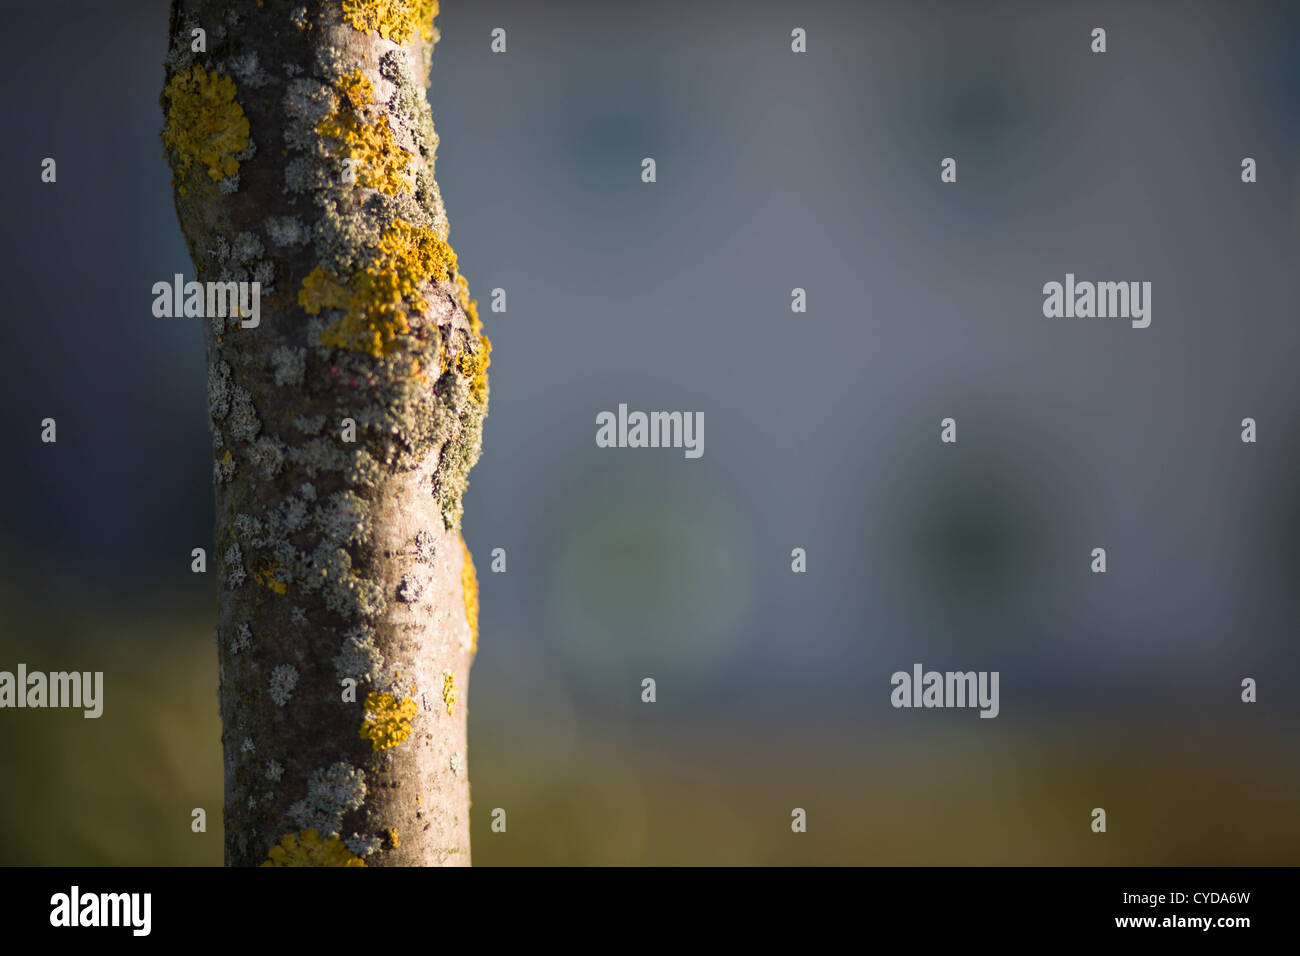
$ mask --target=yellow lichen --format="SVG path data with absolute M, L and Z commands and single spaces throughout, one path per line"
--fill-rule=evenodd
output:
M 480 404 L 485 403 L 487 396 L 487 369 L 490 364 L 491 341 L 484 335 L 477 335 L 477 348 L 473 351 L 463 351 L 457 358 L 457 367 L 461 374 L 468 379 L 471 397 Z
M 353 160 L 356 186 L 378 189 L 388 195 L 414 191 L 412 165 L 415 157 L 397 144 L 392 127 L 385 115 L 379 115 L 371 122 L 366 121 L 365 110 L 373 98 L 373 83 L 358 69 L 340 79 L 337 83 L 341 96 L 334 109 L 316 126 L 316 133 L 336 144 L 330 152 L 334 158 Z
M 359 351 L 377 357 L 402 349 L 403 344 L 398 337 L 410 333 L 406 303 L 416 312 L 425 310 L 428 304 L 420 291 L 422 284 L 444 282 L 456 267 L 456 254 L 433 230 L 414 226 L 397 219 L 383 234 L 366 266 L 344 281 L 320 265 L 304 280 L 298 296 L 299 303 L 309 314 L 316 315 L 324 308 L 343 309 L 347 313 L 321 334 L 322 345 Z
M 260 865 L 264 867 L 366 867 L 364 861 L 350 852 L 338 836 L 322 839 L 317 829 L 302 830 L 297 834 L 286 834 L 277 845 L 271 848 L 266 860 Z
M 467 315 L 470 321 L 471 328 L 477 333 L 481 330 L 482 324 L 479 319 L 476 300 L 470 297 L 468 283 L 463 274 L 458 273 L 456 277 L 457 300 Z
M 431 41 L 435 34 L 433 22 L 439 11 L 439 0 L 343 0 L 342 7 L 344 21 L 359 31 L 374 31 L 384 38 L 405 44 L 417 28 L 425 41 Z
M 278 562 L 273 561 L 253 574 L 256 583 L 278 594 L 283 595 L 287 593 L 287 584 L 279 579 L 277 574 L 279 567 Z
M 471 397 L 480 404 L 486 403 L 487 394 L 487 380 L 486 371 L 490 363 L 491 340 L 482 333 L 482 323 L 479 318 L 476 301 L 469 296 L 468 282 L 462 274 L 456 273 L 455 280 L 457 301 L 469 319 L 471 330 L 476 340 L 476 346 L 473 352 L 464 351 L 457 358 L 457 367 L 461 374 L 469 380 Z
M 348 309 L 351 305 L 352 295 L 345 285 L 340 283 L 337 276 L 318 265 L 304 280 L 299 293 L 299 302 L 309 314 L 316 315 L 324 308 Z
M 360 731 L 360 736 L 371 741 L 375 751 L 397 746 L 409 736 L 412 730 L 411 722 L 418 712 L 416 702 L 409 697 L 398 701 L 391 692 L 378 693 L 370 692 L 365 702 L 365 716 Z
M 358 69 L 338 79 L 338 84 L 345 97 L 354 110 L 359 110 L 370 102 L 373 95 L 373 83 Z
M 390 848 L 398 848 L 401 844 L 399 839 L 397 830 L 394 828 L 387 829 L 387 834 L 390 844 Z
M 232 175 L 240 169 L 236 156 L 248 148 L 250 127 L 242 108 L 235 98 L 237 90 L 233 80 L 196 64 L 188 70 L 178 71 L 165 86 L 163 96 L 168 102 L 166 119 L 162 137 L 164 147 L 174 155 L 174 170 L 181 181 L 177 188 L 181 197 L 189 193 L 184 181 L 190 178 L 191 168 L 197 164 L 205 166 L 212 182 Z
M 443 696 L 448 716 L 454 716 L 454 710 L 457 697 L 456 682 L 453 674 L 447 674 L 444 679 Z
M 462 536 L 461 541 L 463 554 L 462 583 L 463 597 L 467 619 L 471 633 L 471 654 L 476 653 L 478 636 L 479 594 L 476 572 L 471 554 Z
M 392 274 L 398 282 L 399 291 L 404 296 L 411 298 L 416 309 L 423 310 L 426 305 L 417 288 L 420 283 L 445 281 L 456 270 L 457 258 L 450 246 L 431 229 L 415 227 L 398 218 L 381 237 L 377 247 L 378 259 L 367 271 L 373 276 Z

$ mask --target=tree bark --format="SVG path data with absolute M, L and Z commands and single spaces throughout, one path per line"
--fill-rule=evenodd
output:
M 214 459 L 216 572 L 220 588 L 217 631 L 225 779 L 225 852 L 227 865 L 421 865 L 470 863 L 465 694 L 477 636 L 477 582 L 460 530 L 461 496 L 480 448 L 489 346 L 448 241 L 448 223 L 433 172 L 436 140 L 426 93 L 437 0 L 173 0 L 165 83 L 163 143 L 172 169 L 176 208 L 201 287 L 186 286 L 184 313 L 203 314 Z M 248 283 L 245 312 L 223 315 L 216 282 Z

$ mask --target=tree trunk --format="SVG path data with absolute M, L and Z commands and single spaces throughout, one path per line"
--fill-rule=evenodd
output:
M 163 104 L 163 142 L 172 170 L 177 211 L 201 285 L 163 295 L 187 315 L 203 315 L 214 457 L 216 569 L 220 590 L 217 630 L 225 777 L 225 852 L 227 865 L 428 865 L 470 863 L 466 731 L 468 672 L 477 641 L 477 582 L 459 528 L 466 474 L 479 456 L 489 348 L 448 240 L 448 223 L 434 176 L 435 135 L 426 93 L 437 0 L 173 0 Z M 243 312 L 227 315 L 222 296 L 246 290 Z

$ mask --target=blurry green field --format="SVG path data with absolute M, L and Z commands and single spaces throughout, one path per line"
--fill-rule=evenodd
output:
M 547 733 L 534 715 L 470 712 L 475 864 L 1294 864 L 1300 862 L 1296 743 L 1273 731 L 1248 742 L 1215 727 L 1040 726 L 1033 736 L 989 746 L 989 734 L 937 730 L 921 750 L 902 752 L 883 737 L 864 738 L 857 728 L 717 724 L 706 727 L 570 719 L 563 732 Z M 106 671 L 105 718 L 86 721 L 78 711 L 0 711 L 0 864 L 91 865 L 220 864 L 221 760 L 216 702 L 216 654 L 203 612 L 178 607 L 147 620 L 129 620 L 121 611 L 86 618 L 43 609 L 38 624 L 80 639 L 64 648 L 38 625 L 9 592 L 3 604 L 0 661 Z M 207 834 L 190 832 L 191 809 L 205 807 L 210 818 Z M 1089 810 L 1106 807 L 1109 831 L 1090 833 Z M 808 811 L 808 833 L 790 832 L 792 807 Z M 507 833 L 491 833 L 491 809 L 507 809 Z

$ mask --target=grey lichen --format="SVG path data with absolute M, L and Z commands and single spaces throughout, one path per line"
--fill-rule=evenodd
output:
M 255 547 L 261 547 L 264 526 L 260 520 L 249 514 L 240 512 L 236 515 L 232 523 L 235 532 L 240 538 L 248 540 Z
M 280 440 L 271 436 L 264 436 L 254 444 L 249 457 L 259 466 L 264 476 L 269 479 L 274 477 L 281 471 L 286 455 L 286 448 Z
M 381 475 L 381 467 L 365 449 L 358 449 L 345 472 L 345 477 L 349 484 L 366 487 L 373 487 L 378 481 Z
M 295 193 L 326 189 L 330 184 L 329 174 L 315 157 L 299 156 L 286 163 L 284 174 L 284 191 Z
M 339 832 L 344 814 L 361 806 L 367 791 L 364 771 L 340 761 L 325 769 L 317 769 L 309 779 L 307 796 L 290 806 L 288 814 L 301 829 L 316 829 L 323 836 L 332 836 Z
M 345 573 L 332 573 L 326 576 L 330 586 L 326 593 L 326 607 L 342 615 L 366 618 L 374 618 L 382 614 L 387 605 L 381 583 L 351 572 L 349 559 Z M 338 551 L 334 556 L 347 558 L 346 552 Z
M 377 837 L 364 837 L 355 832 L 344 841 L 346 848 L 355 855 L 362 858 L 372 855 L 382 847 L 382 841 Z
M 422 583 L 414 575 L 404 574 L 396 590 L 397 597 L 401 602 L 414 604 L 418 602 L 424 591 Z
M 327 417 L 323 414 L 316 414 L 314 415 L 300 415 L 295 417 L 292 422 L 293 426 L 305 435 L 318 435 L 324 427 Z
M 266 220 L 265 229 L 269 241 L 274 245 L 280 247 L 295 248 L 305 243 L 308 237 L 308 232 L 297 217 L 286 216 L 284 217 L 271 217 Z
M 207 392 L 209 413 L 213 422 L 223 420 L 229 412 L 231 397 L 231 368 L 225 361 L 217 361 L 209 370 Z M 215 423 L 212 427 L 215 433 L 216 428 Z
M 318 74 L 327 79 L 335 79 L 351 71 L 354 65 L 354 61 L 347 57 L 344 52 L 333 46 L 323 46 L 315 48 L 315 66 Z
M 411 668 L 399 660 L 391 660 L 386 662 L 380 673 L 373 681 L 376 692 L 390 692 L 397 700 L 413 693 L 410 677 Z
M 409 72 L 409 59 L 404 48 L 396 48 L 385 53 L 380 59 L 379 68 L 380 74 L 383 78 L 395 83 L 401 81 Z
M 343 491 L 330 496 L 316 512 L 315 521 L 325 541 L 337 547 L 366 540 L 371 532 L 370 505 L 362 498 L 350 491 Z
M 436 540 L 435 536 L 426 530 L 421 529 L 415 536 L 415 543 L 419 560 L 426 563 L 432 563 L 436 555 Z
M 276 267 L 275 262 L 269 259 L 261 259 L 251 265 L 250 272 L 253 281 L 260 283 L 261 294 L 269 294 L 275 291 L 275 285 Z
M 227 427 L 228 434 L 233 438 L 248 442 L 253 441 L 259 433 L 261 425 L 252 402 L 251 393 L 242 386 L 233 385 Z
M 374 641 L 374 630 L 366 625 L 354 629 L 347 634 L 339 652 L 333 659 L 338 679 L 350 678 L 358 681 L 375 683 L 379 681 L 385 663 L 384 658 Z
M 323 437 L 310 440 L 304 443 L 290 446 L 288 450 L 289 458 L 294 465 L 303 469 L 308 476 L 315 478 L 322 472 L 341 471 L 346 465 L 349 459 L 337 446 L 332 438 Z
M 255 88 L 259 88 L 267 84 L 270 78 L 265 71 L 260 68 L 258 52 L 251 51 L 233 57 L 228 64 L 228 70 L 238 78 L 241 84 Z
M 263 244 L 256 234 L 250 231 L 245 231 L 237 234 L 231 250 L 231 259 L 237 263 L 247 263 L 260 257 L 264 251 Z
M 387 52 L 380 60 L 380 75 L 394 84 L 395 90 L 388 102 L 391 117 L 402 126 L 416 148 L 428 164 L 429 173 L 432 174 L 438 141 L 424 92 L 412 82 L 409 64 L 409 58 L 405 49 L 399 48 Z
M 272 546 L 272 552 L 274 559 L 279 566 L 276 570 L 275 576 L 277 581 L 286 584 L 294 580 L 294 573 L 293 569 L 297 567 L 299 560 L 298 553 L 290 541 L 282 538 L 274 542 Z
M 237 625 L 234 635 L 231 640 L 230 645 L 232 654 L 238 654 L 252 645 L 252 635 L 250 626 L 246 622 L 242 622 Z
M 275 384 L 281 386 L 301 386 L 304 378 L 306 353 L 304 349 L 281 347 L 273 351 L 271 356 Z
M 308 507 L 306 502 L 297 496 L 289 496 L 284 503 L 284 510 L 283 525 L 288 532 L 295 532 L 302 529 L 305 525 L 308 517 Z
M 378 244 L 383 230 L 391 223 L 391 215 L 386 215 L 381 195 L 375 194 L 370 205 L 364 207 L 364 212 L 341 212 L 338 201 L 328 196 L 319 197 L 320 215 L 313 227 L 313 240 L 322 262 L 338 274 L 350 274 L 363 265 L 363 255 Z
M 238 543 L 234 542 L 228 547 L 223 558 L 227 571 L 227 585 L 233 589 L 240 587 L 246 579 L 246 572 L 243 564 L 242 553 Z
M 214 483 L 230 482 L 236 473 L 236 466 L 231 452 L 227 450 L 222 458 L 213 463 L 213 475 Z M 219 448 L 222 443 L 218 440 L 216 443 Z M 219 440 L 219 433 L 213 433 Z
M 169 75 L 188 69 L 193 63 L 195 55 L 192 49 L 192 43 L 193 31 L 200 28 L 199 20 L 191 13 L 186 13 L 181 21 L 179 30 L 170 37 L 169 49 L 164 61 L 165 66 Z
M 283 103 L 285 113 L 288 118 L 284 131 L 284 139 L 286 147 L 297 150 L 306 150 L 312 155 L 322 155 L 319 135 L 315 130 L 336 105 L 336 95 L 325 85 L 314 79 L 302 78 L 293 80 L 288 84 Z
M 458 529 L 463 512 L 462 499 L 468 484 L 468 474 L 481 455 L 482 411 L 470 406 L 460 417 L 461 430 L 455 439 L 444 445 L 439 464 L 434 491 L 442 511 L 447 529 Z
M 298 680 L 298 673 L 295 667 L 289 664 L 282 664 L 273 669 L 268 682 L 268 692 L 275 703 L 279 706 L 284 706 L 291 697 Z

